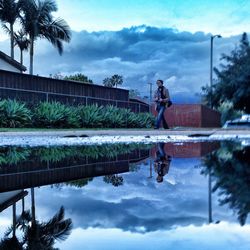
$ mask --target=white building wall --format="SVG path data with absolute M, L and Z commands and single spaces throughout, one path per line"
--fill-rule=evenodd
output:
M 0 58 L 0 69 L 3 70 L 15 72 L 20 73 L 20 70 L 19 70 L 5 61 Z

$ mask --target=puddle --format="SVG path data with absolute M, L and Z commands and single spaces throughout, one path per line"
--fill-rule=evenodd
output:
M 248 215 L 250 208 L 250 145 L 243 141 L 177 142 L 139 144 L 135 143 L 74 146 L 32 147 L 0 147 L 0 246 L 7 244 L 22 244 L 24 250 L 31 246 L 37 249 L 48 246 L 64 250 L 73 249 L 77 250 L 90 249 L 174 249 L 206 249 L 249 249 L 250 243 L 249 235 L 250 231 Z M 55 228 L 60 231 L 63 241 L 54 240 Z

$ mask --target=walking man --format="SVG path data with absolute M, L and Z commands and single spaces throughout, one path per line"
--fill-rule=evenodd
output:
M 161 121 L 162 121 L 164 129 L 169 129 L 168 125 L 165 119 L 164 115 L 168 101 L 170 100 L 169 92 L 168 89 L 163 86 L 163 80 L 157 80 L 156 83 L 158 87 L 154 95 L 154 100 L 156 104 L 157 117 L 155 123 L 155 129 L 159 129 L 160 127 Z

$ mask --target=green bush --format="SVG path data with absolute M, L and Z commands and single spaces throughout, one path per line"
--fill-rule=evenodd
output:
M 152 114 L 148 113 L 139 113 L 137 114 L 138 120 L 137 127 L 140 128 L 151 128 L 154 124 L 155 118 Z
M 26 104 L 20 102 L 15 100 L 13 100 L 7 99 L 9 100 L 1 100 L 0 103 L 0 126 L 3 127 L 11 127 L 9 128 L 23 127 L 31 125 L 32 118 L 32 114 L 30 110 L 26 107 Z
M 82 127 L 87 128 L 149 128 L 153 126 L 154 118 L 150 113 L 133 113 L 128 109 L 115 107 L 111 105 L 105 106 L 91 105 L 85 106 L 81 105 L 77 107 L 69 106 L 56 102 L 42 102 L 33 108 L 32 109 L 28 109 L 25 104 L 14 100 L 0 100 L 0 127 L 25 127 L 32 126 L 46 128 L 78 128 Z
M 136 113 L 130 112 L 128 118 L 127 123 L 127 127 L 130 128 L 150 128 L 152 127 L 154 123 L 154 119 L 155 119 L 153 115 L 149 113 Z
M 129 112 L 128 110 L 115 107 L 116 106 L 109 105 L 104 108 L 104 119 L 103 126 L 109 128 L 121 128 L 126 127 L 127 121 L 127 116 Z
M 233 103 L 228 101 L 226 101 L 222 103 L 221 104 L 218 108 L 218 110 L 221 114 L 221 122 L 222 126 L 228 120 L 232 120 L 241 117 L 244 113 L 243 111 L 235 110 L 233 106 Z
M 35 109 L 35 116 L 34 114 L 35 125 L 39 127 L 54 128 L 61 128 L 65 127 L 67 128 L 74 127 L 78 127 L 80 126 L 79 121 L 79 119 L 76 108 L 67 106 L 62 104 L 58 102 L 41 102 Z
M 103 106 L 99 106 L 95 104 L 94 105 L 82 106 L 83 105 L 79 106 L 78 105 L 77 112 L 79 119 L 80 125 L 81 127 L 90 128 L 98 128 L 102 127 L 104 121 L 103 108 L 104 110 Z

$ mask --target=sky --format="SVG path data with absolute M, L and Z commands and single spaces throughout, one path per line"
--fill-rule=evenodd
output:
M 124 1 L 120 0 L 57 0 L 58 10 L 53 16 L 60 17 L 66 20 L 72 29 L 72 39 L 70 43 L 65 45 L 63 55 L 59 56 L 55 49 L 46 41 L 37 41 L 35 49 L 34 74 L 46 76 L 55 74 L 66 75 L 80 73 L 85 74 L 97 84 L 102 84 L 103 79 L 119 73 L 125 79 L 122 88 L 138 90 L 142 96 L 149 96 L 149 82 L 155 83 L 156 79 L 163 79 L 169 91 L 174 103 L 196 103 L 201 101 L 198 95 L 201 91 L 201 87 L 209 83 L 210 38 L 212 34 L 221 34 L 223 38 L 214 40 L 214 66 L 219 67 L 221 54 L 227 54 L 235 48 L 243 32 L 248 32 L 250 20 L 250 0 L 226 0 L 222 1 L 214 0 L 133 0 Z M 2 51 L 9 53 L 9 42 L 1 32 L 0 47 Z M 26 55 L 24 64 L 28 67 L 28 56 Z M 16 51 L 16 60 L 20 57 Z

